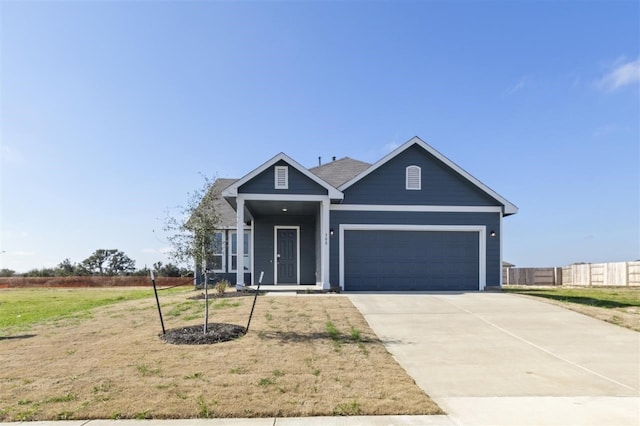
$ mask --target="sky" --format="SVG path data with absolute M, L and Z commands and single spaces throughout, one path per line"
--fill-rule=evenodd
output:
M 521 209 L 518 214 L 504 218 L 503 259 L 519 266 L 561 266 L 576 262 L 606 262 L 640 260 L 640 3 L 636 1 L 398 1 L 274 1 L 258 2 L 36 1 L 22 2 L 2 0 L 0 6 L 0 267 L 20 271 L 55 266 L 67 258 L 78 263 L 100 248 L 118 248 L 135 260 L 137 268 L 167 260 L 168 244 L 163 228 L 165 214 L 176 215 L 205 176 L 240 178 L 281 151 L 308 168 L 335 157 L 348 157 L 372 163 L 416 135 Z

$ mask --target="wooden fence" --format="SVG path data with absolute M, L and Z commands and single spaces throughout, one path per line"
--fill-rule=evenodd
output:
M 512 284 L 513 285 L 562 285 L 563 268 L 554 267 L 544 268 L 509 268 L 505 267 L 503 270 L 503 284 L 506 285 Z
M 640 286 L 640 261 L 632 262 L 601 263 L 585 264 L 574 264 L 560 268 L 525 268 L 503 267 L 503 285 L 540 285 L 589 286 Z
M 640 260 L 633 262 L 626 262 L 582 264 L 575 264 L 563 267 L 563 285 L 578 286 L 640 286 Z

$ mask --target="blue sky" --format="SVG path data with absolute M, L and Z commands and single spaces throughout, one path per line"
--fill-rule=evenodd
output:
M 1 2 L 0 6 L 1 206 L 0 266 L 20 271 L 57 264 L 66 258 L 78 263 L 100 247 L 124 250 L 141 267 L 165 258 L 167 244 L 162 233 L 164 213 L 186 203 L 188 193 L 202 186 L 201 172 L 212 177 L 240 177 L 281 151 L 309 167 L 337 155 L 374 163 L 396 146 L 417 135 L 520 208 L 519 213 L 504 220 L 504 259 L 521 266 L 559 266 L 575 262 L 625 261 L 640 258 L 640 149 L 640 4 L 635 1 L 595 2 L 382 2 L 123 2 Z

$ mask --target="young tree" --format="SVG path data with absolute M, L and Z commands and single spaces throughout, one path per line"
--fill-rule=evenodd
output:
M 220 196 L 219 190 L 214 189 L 214 181 L 203 175 L 205 181 L 202 188 L 189 194 L 187 204 L 180 207 L 178 216 L 166 215 L 164 230 L 169 234 L 168 239 L 173 249 L 171 255 L 178 264 L 186 264 L 193 261 L 197 269 L 200 268 L 203 274 L 205 297 L 204 333 L 208 331 L 208 271 L 214 252 L 214 236 L 219 224 L 219 215 L 216 208 L 216 201 Z

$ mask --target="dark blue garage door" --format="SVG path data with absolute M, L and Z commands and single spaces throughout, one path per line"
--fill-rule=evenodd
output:
M 349 230 L 345 232 L 344 251 L 344 282 L 346 291 L 439 291 L 478 290 L 479 261 L 478 234 L 477 232 L 354 230 Z

